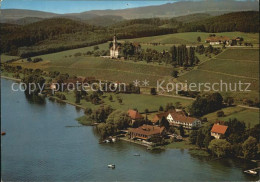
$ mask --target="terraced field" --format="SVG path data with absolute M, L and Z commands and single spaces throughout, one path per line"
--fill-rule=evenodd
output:
M 240 81 L 243 83 L 250 83 L 251 85 L 249 89 L 253 91 L 249 93 L 241 92 L 233 92 L 227 93 L 240 99 L 244 98 L 248 98 L 248 96 L 253 99 L 258 98 L 259 81 L 258 77 L 259 73 L 259 65 L 258 56 L 259 52 L 258 49 L 240 49 L 229 48 L 214 58 L 202 64 L 196 69 L 191 71 L 184 75 L 179 78 L 180 81 L 188 80 L 188 82 L 201 83 L 220 83 L 220 80 L 225 83 L 231 84 L 233 89 L 235 88 L 234 83 L 238 83 Z

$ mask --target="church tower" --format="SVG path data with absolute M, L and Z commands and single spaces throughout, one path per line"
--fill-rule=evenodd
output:
M 119 56 L 119 50 L 120 48 L 117 42 L 117 38 L 115 33 L 114 32 L 113 40 L 112 44 L 113 44 L 111 48 L 110 49 L 110 58 L 118 58 Z

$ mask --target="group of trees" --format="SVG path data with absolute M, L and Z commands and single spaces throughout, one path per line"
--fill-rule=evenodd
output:
M 211 45 L 209 45 L 209 46 L 205 48 L 204 45 L 200 45 L 196 47 L 195 51 L 200 54 L 210 55 L 211 53 L 215 55 L 219 54 L 222 50 L 218 47 L 214 47 Z
M 192 104 L 190 108 L 190 114 L 197 117 L 200 117 L 208 113 L 210 113 L 219 110 L 223 107 L 223 99 L 220 93 L 214 93 L 207 96 L 198 96 L 194 102 Z
M 125 129 L 130 125 L 131 120 L 127 113 L 123 111 L 119 110 L 116 110 L 112 112 L 107 116 L 107 119 L 106 119 L 99 124 L 97 128 L 101 136 L 101 139 L 104 139 L 109 136 L 114 135 L 120 130 Z
M 195 55 L 195 49 L 196 48 L 192 47 L 187 48 L 186 45 L 181 45 L 177 47 L 175 46 L 171 47 L 170 51 L 171 55 L 171 63 L 172 65 L 187 66 L 193 66 L 194 64 L 198 64 L 199 60 Z
M 216 32 L 214 33 L 223 32 L 231 32 L 235 31 L 248 32 L 255 32 L 255 33 L 259 31 L 259 22 L 257 21 L 259 16 L 259 12 L 251 11 L 245 11 L 243 12 L 238 12 L 230 13 L 214 17 L 199 21 L 188 23 L 183 26 L 183 27 L 179 29 L 183 32 L 195 32 L 199 31 L 204 32 Z

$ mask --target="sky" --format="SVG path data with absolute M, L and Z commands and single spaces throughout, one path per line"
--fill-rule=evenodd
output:
M 146 0 L 124 1 L 117 0 L 111 1 L 91 1 L 85 0 L 87 1 L 81 0 L 2 0 L 1 5 L 1 9 L 26 9 L 43 11 L 57 13 L 61 14 L 66 13 L 78 13 L 91 10 L 117 9 L 122 9 L 138 7 L 145 6 L 154 5 L 158 5 L 167 3 L 172 2 L 176 2 L 173 0 L 166 0 L 168 1 L 163 0 L 159 1 L 153 0 Z

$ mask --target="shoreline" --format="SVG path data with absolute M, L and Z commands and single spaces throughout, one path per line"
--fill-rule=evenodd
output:
M 0 78 L 2 78 L 15 81 L 21 82 L 23 80 L 16 78 L 6 76 L 2 76 L 1 74 Z

